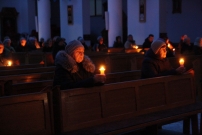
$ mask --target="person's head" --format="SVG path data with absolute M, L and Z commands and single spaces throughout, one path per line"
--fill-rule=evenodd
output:
M 72 40 L 74 41 L 70 41 L 66 46 L 65 49 L 66 53 L 70 55 L 77 63 L 81 63 L 83 61 L 84 57 L 84 47 L 81 43 L 81 42 L 77 40 Z
M 3 43 L 5 47 L 10 47 L 11 45 L 11 40 L 9 39 L 5 39 Z
M 116 42 L 121 42 L 121 36 L 117 36 L 116 38 Z
M 85 40 L 81 37 L 78 38 L 78 39 L 82 44 L 85 43 Z
M 4 46 L 0 41 L 0 54 L 2 54 L 4 50 Z
M 133 37 L 130 33 L 130 35 L 128 35 L 128 41 L 133 41 Z
M 21 38 L 20 41 L 20 45 L 24 47 L 26 45 L 26 41 L 27 42 L 25 38 Z
M 186 44 L 190 44 L 191 42 L 190 38 L 188 37 L 184 39 L 184 41 Z
M 151 48 L 154 53 L 157 57 L 161 59 L 166 58 L 167 51 L 166 50 L 166 43 L 164 41 L 160 40 L 158 40 L 154 41 L 151 45 Z
M 153 34 L 149 34 L 148 39 L 150 42 L 153 42 L 154 36 Z
M 102 38 L 104 37 L 100 36 L 97 38 L 97 40 L 99 44 L 103 44 L 104 39 Z
M 201 47 L 202 47 L 202 37 L 197 37 L 195 40 L 194 45 Z

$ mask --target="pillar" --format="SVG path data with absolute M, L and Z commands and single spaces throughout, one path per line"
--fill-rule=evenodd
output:
M 109 47 L 113 47 L 113 44 L 115 40 L 116 36 L 121 36 L 123 40 L 122 33 L 122 0 L 108 0 L 108 5 L 109 21 L 108 38 L 108 45 Z
M 37 7 L 38 15 L 38 35 L 39 41 L 42 37 L 43 38 L 46 40 L 51 37 L 50 22 L 51 13 L 50 6 L 50 0 L 37 0 L 37 4 L 38 8 Z

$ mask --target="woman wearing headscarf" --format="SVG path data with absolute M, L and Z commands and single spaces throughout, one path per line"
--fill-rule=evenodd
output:
M 94 73 L 95 69 L 95 65 L 92 62 L 89 57 L 84 55 L 84 47 L 81 43 L 81 42 L 77 40 L 72 40 L 74 41 L 71 41 L 66 45 L 65 50 L 62 50 L 58 52 L 55 58 L 55 64 L 56 66 L 54 80 L 54 86 L 59 85 L 61 89 L 66 89 L 82 87 L 88 87 L 104 83 L 106 78 L 105 75 L 95 74 Z

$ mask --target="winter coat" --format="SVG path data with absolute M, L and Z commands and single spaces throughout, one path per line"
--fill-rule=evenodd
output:
M 61 90 L 62 89 L 66 89 L 82 87 L 87 87 L 94 86 L 94 79 L 93 79 L 95 68 L 94 64 L 92 62 L 89 57 L 85 56 L 84 55 L 84 60 L 80 63 L 78 63 L 69 55 L 64 51 L 59 51 L 56 56 L 55 60 L 55 64 L 56 66 L 54 79 L 53 86 L 60 85 Z
M 172 75 L 177 74 L 176 70 L 172 68 L 168 59 L 167 58 L 163 59 L 158 59 L 157 57 L 151 49 L 151 47 L 147 52 L 143 61 L 142 65 L 141 74 L 141 78 L 149 78 L 163 76 Z
M 152 43 L 153 42 L 150 42 L 148 38 L 146 38 L 143 44 L 143 49 L 146 48 L 150 48 Z
M 197 55 L 202 55 L 202 48 L 198 46 L 195 45 L 194 48 L 194 54 Z

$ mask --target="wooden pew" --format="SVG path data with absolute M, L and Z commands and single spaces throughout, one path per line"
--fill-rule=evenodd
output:
M 20 69 L 31 68 L 35 68 L 44 67 L 44 64 L 28 64 L 26 65 L 12 66 L 4 66 L 0 67 L 0 70 L 11 70 Z
M 3 93 L 5 93 L 5 95 L 13 95 L 24 94 L 28 93 L 39 92 L 44 89 L 45 89 L 49 86 L 52 86 L 53 84 L 53 79 L 49 80 L 40 80 L 32 82 L 24 83 L 8 84 L 11 85 L 7 87 Z M 116 73 L 112 73 L 106 74 L 106 84 L 111 83 L 126 81 L 140 79 L 141 75 L 141 71 L 137 70 L 133 70 L 135 71 L 120 72 Z
M 58 133 L 67 133 L 72 135 L 85 133 L 86 134 L 116 134 L 143 128 L 154 125 L 159 125 L 175 121 L 183 120 L 189 118 L 192 120 L 192 126 L 193 134 L 198 133 L 197 120 L 197 114 L 202 112 L 202 103 L 196 103 L 196 99 L 193 78 L 189 73 L 184 75 L 176 76 L 170 76 L 124 82 L 109 84 L 103 86 L 90 88 L 83 88 L 64 90 L 61 91 L 57 86 L 53 91 L 55 123 L 55 131 Z
M 31 93 L 33 94 L 29 94 L 14 96 L 0 97 L 0 130 L 1 134 L 19 134 L 23 135 L 28 134 L 42 134 L 46 135 L 55 133 L 54 132 L 53 123 L 52 103 L 51 96 L 47 93 Z
M 0 76 L 0 80 L 7 81 L 11 80 L 13 84 L 17 83 L 30 82 L 41 80 L 48 80 L 53 79 L 54 75 L 54 72 L 44 72 L 42 73 L 38 73 L 26 74 L 14 75 L 4 76 Z
M 16 75 L 23 74 L 37 73 L 48 72 L 54 72 L 55 70 L 55 66 L 48 66 L 50 67 L 45 67 L 31 68 L 18 69 L 8 70 L 0 70 L 0 76 Z

